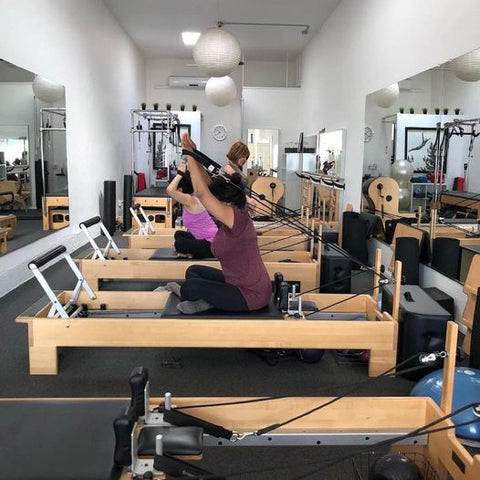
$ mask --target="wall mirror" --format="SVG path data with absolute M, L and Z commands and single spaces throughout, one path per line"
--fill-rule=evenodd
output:
M 279 133 L 277 129 L 248 129 L 248 145 L 250 152 L 250 156 L 245 167 L 248 169 L 264 170 L 267 174 L 272 174 L 271 170 L 275 170 L 274 174 L 278 168 L 278 155 Z
M 475 194 L 480 193 L 480 139 L 476 136 L 480 131 L 480 49 L 463 56 L 408 78 L 371 94 L 366 97 L 365 118 L 364 159 L 363 167 L 364 181 L 370 177 L 393 177 L 406 187 L 399 199 L 400 211 L 410 215 L 421 206 L 423 211 L 429 209 L 434 192 L 445 190 L 460 190 L 459 182 L 463 183 L 463 190 Z M 443 157 L 443 165 L 436 173 L 432 171 L 436 145 L 437 123 L 442 127 L 459 121 L 458 132 L 450 137 L 448 151 Z M 406 167 L 399 181 L 397 167 L 401 163 Z M 460 247 L 460 258 L 463 255 Z M 459 279 L 460 275 L 451 278 Z
M 68 225 L 69 221 L 68 176 L 66 149 L 66 120 L 64 88 L 60 85 L 37 76 L 33 73 L 4 60 L 0 60 L 0 154 L 0 254 L 4 255 Z

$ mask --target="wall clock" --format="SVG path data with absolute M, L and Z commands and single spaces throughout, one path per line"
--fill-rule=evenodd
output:
M 371 141 L 373 137 L 374 132 L 373 131 L 370 127 L 366 126 L 364 132 L 364 143 L 367 143 Z
M 226 139 L 227 135 L 227 130 L 225 126 L 221 124 L 218 124 L 213 127 L 212 131 L 212 135 L 214 139 L 218 141 L 222 141 Z

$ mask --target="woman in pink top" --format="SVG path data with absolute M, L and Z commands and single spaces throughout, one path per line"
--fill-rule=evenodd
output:
M 212 242 L 212 251 L 221 263 L 221 270 L 201 265 L 195 265 L 188 268 L 180 292 L 182 301 L 177 308 L 184 313 L 190 314 L 213 308 L 230 311 L 247 311 L 261 309 L 269 304 L 272 293 L 271 281 L 260 254 L 255 230 L 247 209 L 247 202 L 240 175 L 236 173 L 232 175 L 223 174 L 212 180 L 205 170 L 192 157 L 186 156 L 195 193 L 208 212 L 222 223 Z M 196 147 L 187 133 L 182 138 L 182 147 L 188 151 Z
M 177 174 L 167 188 L 167 192 L 172 198 L 180 203 L 183 211 L 182 216 L 184 225 L 188 231 L 176 231 L 174 236 L 175 240 L 174 246 L 178 257 L 199 258 L 208 258 L 213 257 L 211 249 L 211 243 L 214 237 L 217 232 L 218 228 L 206 209 L 200 202 L 197 197 L 193 195 L 193 186 L 187 171 L 185 164 L 179 166 Z

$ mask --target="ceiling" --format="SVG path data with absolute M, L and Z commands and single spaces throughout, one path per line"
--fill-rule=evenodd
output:
M 175 0 L 103 0 L 106 5 L 146 58 L 158 57 L 192 59 L 192 48 L 184 46 L 180 36 L 182 31 L 203 31 L 207 28 L 215 25 L 217 21 L 251 23 L 301 24 L 310 26 L 308 34 L 302 35 L 302 27 L 226 25 L 224 28 L 234 34 L 241 46 L 244 60 L 265 60 L 278 61 L 297 56 L 319 29 L 341 0 Z

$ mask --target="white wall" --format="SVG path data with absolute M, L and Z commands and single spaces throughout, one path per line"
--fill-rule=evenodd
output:
M 246 61 L 244 68 L 240 67 L 231 75 L 237 86 L 237 99 L 226 107 L 216 107 L 209 102 L 203 90 L 180 88 L 168 88 L 168 76 L 185 76 L 195 77 L 202 76 L 195 67 L 189 66 L 194 62 L 182 59 L 156 58 L 146 60 L 146 98 L 147 108 L 152 108 L 153 103 L 158 102 L 160 109 L 165 109 L 167 102 L 171 104 L 173 110 L 178 110 L 182 103 L 186 105 L 186 111 L 195 103 L 202 114 L 202 150 L 220 163 L 224 163 L 226 154 L 231 144 L 238 140 L 246 141 L 247 128 L 265 128 L 259 125 L 262 121 L 267 124 L 266 128 L 282 128 L 288 125 L 288 140 L 297 140 L 300 130 L 298 123 L 298 95 L 294 106 L 288 102 L 284 105 L 282 91 L 288 81 L 289 86 L 298 85 L 298 60 L 287 62 L 274 62 Z M 245 92 L 253 86 L 260 87 L 256 91 L 271 92 L 256 99 L 255 103 L 243 104 L 243 126 L 241 100 L 243 84 L 243 97 L 245 102 Z M 227 126 L 228 136 L 225 141 L 219 142 L 213 139 L 211 133 L 214 126 L 219 123 Z
M 245 139 L 248 129 L 279 129 L 279 154 L 281 155 L 284 151 L 285 144 L 298 141 L 300 131 L 299 124 L 299 119 L 301 112 L 299 107 L 301 92 L 299 88 L 277 88 L 245 87 L 243 90 L 243 113 L 244 119 L 243 126 Z
M 347 127 L 346 176 L 346 189 L 344 201 L 359 207 L 361 195 L 361 180 L 363 163 L 365 100 L 366 95 L 395 82 L 428 69 L 480 46 L 478 27 L 480 19 L 480 2 L 473 0 L 465 0 L 452 7 L 451 1 L 443 0 L 401 0 L 343 0 L 308 46 L 302 58 L 302 89 L 301 126 L 303 131 L 317 131 L 325 126 L 329 130 Z
M 99 213 L 100 196 L 104 180 L 117 180 L 117 196 L 121 197 L 124 171 L 130 170 L 130 109 L 138 105 L 144 99 L 144 62 L 136 48 L 109 12 L 101 0 L 35 0 L 0 0 L 0 10 L 2 18 L 2 40 L 0 44 L 0 57 L 15 64 L 65 85 L 68 121 L 67 130 L 67 147 L 71 222 L 70 226 L 30 245 L 8 254 L 0 259 L 0 296 L 30 277 L 26 264 L 30 258 L 46 251 L 53 246 L 63 243 L 71 249 L 85 242 L 79 234 L 78 223 L 83 220 Z

